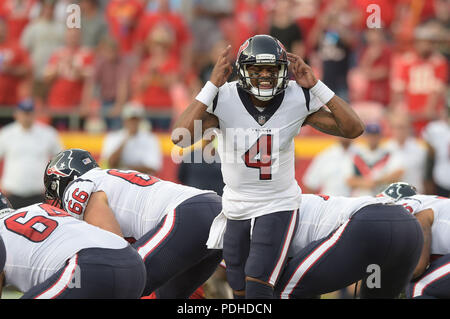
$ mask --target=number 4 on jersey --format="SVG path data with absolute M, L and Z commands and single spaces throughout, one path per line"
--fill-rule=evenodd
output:
M 272 135 L 268 134 L 260 136 L 256 142 L 247 150 L 243 156 L 243 159 L 247 167 L 251 168 L 255 168 L 259 169 L 260 174 L 258 175 L 260 180 L 272 180 L 272 167 L 271 167 L 273 163 L 272 158 Z

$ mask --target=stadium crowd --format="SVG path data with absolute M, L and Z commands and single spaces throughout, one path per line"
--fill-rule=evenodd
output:
M 83 119 L 79 128 L 83 129 L 87 121 L 105 120 L 107 130 L 117 128 L 121 107 L 131 99 L 144 105 L 155 130 L 169 130 L 172 119 L 186 106 L 186 102 L 207 80 L 219 49 L 230 43 L 234 57 L 242 41 L 256 34 L 270 34 L 280 39 L 288 50 L 303 57 L 331 89 L 348 99 L 354 107 L 387 110 L 403 107 L 412 119 L 416 135 L 429 120 L 436 118 L 443 109 L 448 78 L 447 71 L 449 52 L 449 2 L 445 0 L 426 1 L 422 0 L 373 1 L 357 0 L 251 0 L 219 1 L 119 0 L 104 1 L 100 0 L 5 0 L 0 3 L 0 54 L 1 60 L 0 83 L 0 104 L 3 108 L 14 106 L 24 97 L 32 97 L 36 102 L 40 117 L 60 130 L 70 129 L 68 116 L 75 113 Z M 66 22 L 74 18 L 70 4 L 78 4 L 80 9 L 80 28 L 67 28 Z M 378 11 L 373 11 L 368 7 L 372 2 L 378 5 Z M 378 25 L 368 28 L 373 18 Z M 378 12 L 380 20 L 372 16 Z
M 0 4 L 0 127 L 13 122 L 13 113 L 22 102 L 32 100 L 36 118 L 60 132 L 74 131 L 110 133 L 123 127 L 127 104 L 140 105 L 152 130 L 158 133 L 169 134 L 173 123 L 209 79 L 219 53 L 230 43 L 233 58 L 245 39 L 257 34 L 269 34 L 279 39 L 288 51 L 301 56 L 329 88 L 345 99 L 366 123 L 366 131 L 361 140 L 340 139 L 338 143 L 318 154 L 307 168 L 302 183 L 304 193 L 322 193 L 347 196 L 375 195 L 392 182 L 404 181 L 416 186 L 420 193 L 450 196 L 450 148 L 441 137 L 450 131 L 449 114 L 450 0 L 137 0 L 2 0 Z M 73 3 L 80 6 L 80 27 L 68 28 L 69 19 L 77 19 L 70 7 Z M 318 131 L 306 126 L 301 135 L 322 135 Z M 0 145 L 0 156 L 5 157 L 4 146 Z

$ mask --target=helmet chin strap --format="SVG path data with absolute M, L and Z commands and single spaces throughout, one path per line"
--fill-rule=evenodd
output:
M 253 96 L 259 100 L 263 101 L 267 101 L 273 98 L 273 96 L 264 97 L 262 96 L 257 96 L 255 95 Z
M 275 96 L 273 95 L 274 89 L 265 90 L 254 88 L 256 87 L 252 87 L 251 91 L 252 91 L 254 97 L 262 101 L 267 101 L 273 98 Z M 264 96 L 264 93 L 268 94 L 266 95 L 268 96 Z

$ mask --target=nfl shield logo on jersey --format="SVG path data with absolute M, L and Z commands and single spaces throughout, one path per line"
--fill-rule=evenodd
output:
M 266 117 L 263 115 L 259 115 L 258 118 L 258 122 L 261 126 L 262 125 L 266 122 Z

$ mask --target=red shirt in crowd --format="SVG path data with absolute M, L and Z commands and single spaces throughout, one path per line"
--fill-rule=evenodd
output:
M 404 93 L 404 103 L 411 114 L 418 113 L 425 110 L 430 95 L 437 90 L 442 90 L 442 87 L 446 85 L 448 74 L 448 67 L 446 59 L 441 55 L 436 53 L 427 59 L 422 58 L 417 54 L 413 52 L 409 52 L 404 54 L 396 60 L 392 81 L 393 91 Z M 414 128 L 418 134 L 428 122 L 421 120 L 414 123 Z M 437 106 L 435 111 L 441 110 L 444 106 L 444 98 L 442 97 Z
M 236 55 L 240 47 L 245 41 L 247 39 L 257 34 L 263 34 L 268 33 L 269 27 L 269 9 L 267 2 L 261 1 L 236 0 L 235 3 L 233 18 L 228 21 L 221 26 L 226 38 L 230 40 L 232 47 L 234 51 L 233 54 Z
M 129 53 L 132 49 L 134 45 L 135 33 L 137 29 L 137 25 L 142 13 L 143 13 L 144 7 L 142 2 L 138 0 L 112 0 L 108 2 L 106 10 L 106 18 L 109 28 L 110 33 L 118 42 L 122 53 Z
M 0 0 L 0 17 L 4 19 L 7 23 L 8 33 L 8 41 L 19 41 L 22 32 L 30 20 L 31 11 L 38 0 Z
M 8 42 L 0 44 L 0 105 L 16 105 L 19 98 L 19 88 L 24 79 L 24 78 L 4 72 L 4 68 L 8 66 L 13 67 L 24 66 L 31 69 L 31 64 L 27 52 L 20 47 L 16 42 Z
M 150 81 L 145 88 L 135 89 L 136 94 L 135 98 L 147 108 L 172 108 L 172 99 L 169 88 L 165 86 L 162 82 L 171 75 L 175 75 L 179 69 L 178 58 L 169 55 L 166 61 L 159 64 L 155 71 L 150 71 L 152 60 L 151 56 L 142 61 L 133 77 L 134 85 L 138 84 L 142 79 L 152 74 Z
M 56 77 L 51 85 L 48 98 L 48 104 L 50 108 L 57 109 L 71 108 L 80 104 L 84 84 L 86 77 L 91 76 L 93 72 L 93 64 L 94 58 L 92 52 L 85 48 L 80 48 L 74 51 L 74 50 L 67 48 L 62 48 L 54 53 L 51 57 L 46 70 L 46 74 L 56 72 Z
M 386 77 L 381 79 L 367 79 L 367 86 L 363 98 L 366 101 L 372 101 L 377 102 L 385 106 L 389 105 L 390 99 L 390 90 L 389 75 L 386 75 Z M 389 70 L 391 63 L 391 57 L 392 53 L 390 48 L 387 46 L 385 46 L 382 51 L 379 57 L 373 61 L 370 67 L 371 69 L 378 68 L 385 68 Z M 362 61 L 367 53 L 366 49 L 362 54 L 361 59 Z
M 143 43 L 154 27 L 160 24 L 165 24 L 169 26 L 174 33 L 175 37 L 175 41 L 173 46 L 171 50 L 171 54 L 176 56 L 180 59 L 182 48 L 191 41 L 192 36 L 190 30 L 182 16 L 174 12 L 149 12 L 142 16 L 136 34 L 136 42 Z

